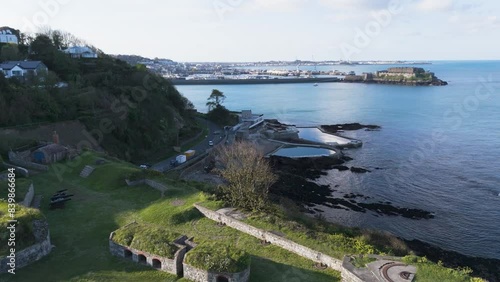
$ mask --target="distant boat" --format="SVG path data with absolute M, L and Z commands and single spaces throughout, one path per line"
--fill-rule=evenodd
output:
M 316 83 L 312 86 L 317 87 L 318 85 L 318 83 Z

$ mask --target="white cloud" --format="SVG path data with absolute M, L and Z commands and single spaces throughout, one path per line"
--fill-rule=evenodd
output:
M 305 0 L 254 0 L 250 1 L 240 0 L 244 6 L 252 10 L 270 10 L 274 12 L 279 11 L 288 11 L 297 10 L 309 1 Z
M 449 10 L 453 7 L 454 3 L 454 0 L 422 0 L 417 3 L 417 8 L 424 11 L 445 11 Z
M 374 10 L 387 9 L 391 1 L 392 0 L 379 0 L 375 1 L 371 0 L 319 0 L 319 3 L 323 6 L 329 7 L 335 10 L 354 10 L 359 11 Z

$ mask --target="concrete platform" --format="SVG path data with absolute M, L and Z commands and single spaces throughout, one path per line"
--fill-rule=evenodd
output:
M 377 279 L 378 281 L 385 282 L 410 282 L 414 280 L 415 276 L 417 270 L 415 266 L 407 265 L 400 262 L 391 261 L 387 260 L 378 260 L 367 265 L 368 268 Z

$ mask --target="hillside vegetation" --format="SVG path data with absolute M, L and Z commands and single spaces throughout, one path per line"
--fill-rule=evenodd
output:
M 130 160 L 141 158 L 161 148 L 171 147 L 176 144 L 178 137 L 189 137 L 199 131 L 191 111 L 192 105 L 170 82 L 143 69 L 133 67 L 122 61 L 113 58 L 101 52 L 98 59 L 74 59 L 58 50 L 63 47 L 57 31 L 25 40 L 18 46 L 4 45 L 0 46 L 2 60 L 40 60 L 50 69 L 47 74 L 27 78 L 22 81 L 14 78 L 7 79 L 0 75 L 0 127 L 14 127 L 22 125 L 70 120 L 81 120 L 89 131 L 105 150 L 116 156 Z M 68 83 L 67 87 L 57 87 L 58 82 Z

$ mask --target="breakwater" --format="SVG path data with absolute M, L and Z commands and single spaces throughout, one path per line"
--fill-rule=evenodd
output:
M 195 80 L 177 79 L 169 80 L 175 85 L 234 85 L 257 84 L 279 84 L 302 83 L 319 83 L 340 82 L 341 80 L 336 77 L 329 77 L 325 78 L 284 78 L 262 79 L 203 79 Z

